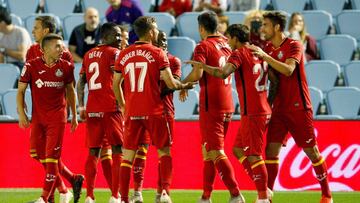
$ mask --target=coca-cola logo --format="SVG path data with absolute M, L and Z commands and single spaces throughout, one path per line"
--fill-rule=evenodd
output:
M 352 142 L 345 142 L 339 137 L 341 139 L 324 139 L 327 135 L 321 134 L 315 129 L 315 134 L 321 138 L 320 141 L 322 147 L 319 147 L 322 155 L 326 160 L 328 168 L 328 176 L 330 187 L 332 191 L 351 191 L 360 189 L 358 184 L 360 176 L 360 144 Z M 279 168 L 280 168 L 278 177 L 275 183 L 274 189 L 279 190 L 302 190 L 321 189 L 316 178 L 311 162 L 300 148 L 296 146 L 295 141 L 291 138 L 288 142 L 286 147 L 282 151 L 279 156 L 280 162 Z

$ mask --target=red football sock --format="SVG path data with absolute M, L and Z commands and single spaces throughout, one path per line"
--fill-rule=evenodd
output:
M 41 197 L 47 202 L 48 199 L 51 191 L 53 190 L 56 182 L 57 176 L 59 176 L 59 172 L 57 163 L 52 163 L 48 162 L 47 164 L 46 162 L 46 174 Z
M 255 184 L 256 187 L 258 192 L 258 198 L 261 199 L 267 199 L 267 181 L 268 177 L 264 160 L 261 160 L 254 162 L 251 166 L 253 177 L 252 179 Z
M 101 164 L 103 172 L 103 174 L 105 178 L 109 188 L 112 188 L 112 167 L 113 161 L 111 156 L 112 155 L 107 153 L 105 154 L 101 154 Z M 120 167 L 120 162 L 119 165 Z
M 157 194 L 161 194 L 162 190 L 161 179 L 160 173 L 161 175 L 160 166 L 160 162 L 159 160 L 158 164 L 157 168 L 158 166 L 158 172 L 157 187 Z
M 273 190 L 274 185 L 279 169 L 279 158 L 277 157 L 266 157 L 266 158 L 265 162 L 268 175 L 268 180 L 267 187 Z
M 122 154 L 120 153 L 115 153 L 117 154 L 112 154 L 112 169 L 111 173 L 112 179 L 112 188 L 111 186 L 112 196 L 118 198 L 118 194 L 120 185 L 120 167 L 122 158 Z
M 58 189 L 59 193 L 67 193 L 68 191 L 66 186 L 61 177 L 62 176 L 58 176 L 56 180 L 55 186 L 54 189 L 55 192 L 55 187 Z
M 211 160 L 206 160 L 202 163 L 204 163 L 203 170 L 203 190 L 202 199 L 209 199 L 213 190 L 213 186 L 216 174 L 216 169 L 213 161 Z
M 248 159 L 247 160 L 247 156 L 242 156 L 239 160 L 239 161 L 242 165 L 244 169 L 244 170 L 248 176 L 252 179 L 253 174 L 252 173 L 251 165 Z
M 217 169 L 224 183 L 230 192 L 230 194 L 234 197 L 239 195 L 240 194 L 237 182 L 236 181 L 233 168 L 230 162 L 226 156 L 224 155 L 219 155 L 215 160 L 214 162 Z
M 137 151 L 135 157 L 133 167 L 134 188 L 134 191 L 141 191 L 142 189 L 143 182 L 144 178 L 144 171 L 146 158 L 147 150 L 145 147 L 140 147 Z
M 165 155 L 165 156 L 160 157 L 160 174 L 161 180 L 162 190 L 166 190 L 167 194 L 169 194 L 169 190 L 172 178 L 172 157 L 170 156 Z
M 75 176 L 74 175 L 64 164 L 60 158 L 58 163 L 59 171 L 60 175 L 66 179 L 71 185 L 73 181 Z
M 312 163 L 316 176 L 316 177 L 319 182 L 321 187 L 322 195 L 326 197 L 331 197 L 331 193 L 328 182 L 327 173 L 327 166 L 324 158 L 320 156 L 318 160 L 317 161 Z
M 128 200 L 129 190 L 130 178 L 131 176 L 132 164 L 130 161 L 126 160 L 122 160 L 120 168 L 120 188 L 121 200 L 125 202 L 126 203 L 130 200 Z
M 86 185 L 87 196 L 92 197 L 90 198 L 95 199 L 94 194 L 95 181 L 97 173 L 97 169 L 98 157 L 89 154 L 86 161 L 85 168 Z

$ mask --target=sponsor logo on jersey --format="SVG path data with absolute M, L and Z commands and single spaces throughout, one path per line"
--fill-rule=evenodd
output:
M 58 77 L 62 77 L 63 75 L 63 73 L 61 69 L 57 69 L 55 73 L 56 76 Z
M 43 81 L 40 79 L 39 79 L 35 81 L 35 83 L 38 88 L 42 88 L 44 85 L 44 87 L 57 88 L 62 88 L 64 86 L 64 82 L 62 81 L 58 82 L 56 81 Z
M 38 72 L 40 74 L 46 73 L 45 72 L 47 71 L 43 70 Z

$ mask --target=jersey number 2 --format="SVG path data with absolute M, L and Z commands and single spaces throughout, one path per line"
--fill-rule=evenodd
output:
M 255 64 L 253 67 L 253 74 L 257 74 L 260 73 L 255 82 L 255 88 L 256 88 L 258 92 L 265 91 L 267 90 L 267 77 L 268 79 L 267 70 L 267 66 L 268 66 L 266 62 L 264 60 L 263 64 Z
M 89 73 L 93 73 L 94 71 L 94 73 L 91 77 L 89 81 L 89 90 L 94 90 L 101 89 L 102 87 L 101 83 L 96 83 L 96 80 L 99 76 L 99 64 L 96 62 L 92 62 L 89 66 Z
M 137 68 L 141 69 L 140 72 L 139 77 L 137 80 L 137 92 L 143 92 L 144 88 L 144 82 L 147 71 L 147 62 L 138 62 L 134 63 L 128 63 L 125 69 L 125 74 L 128 74 L 129 72 L 129 76 L 130 82 L 131 92 L 135 92 L 135 86 L 136 82 L 135 73 L 135 68 Z

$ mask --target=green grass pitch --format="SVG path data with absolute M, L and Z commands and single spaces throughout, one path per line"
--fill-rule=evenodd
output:
M 29 201 L 37 199 L 41 192 L 41 189 L 0 189 L 0 203 L 26 203 Z M 318 203 L 320 196 L 320 192 L 316 191 L 309 191 L 307 192 L 276 192 L 272 203 Z M 196 203 L 201 194 L 201 190 L 171 190 L 171 196 L 174 203 Z M 334 203 L 351 203 L 360 202 L 360 192 L 333 192 Z M 212 203 L 227 203 L 229 196 L 228 192 L 222 190 L 220 191 L 214 191 L 212 198 Z M 110 191 L 103 189 L 98 189 L 95 191 L 96 201 L 98 203 L 107 203 L 110 196 Z M 149 189 L 143 191 L 144 201 L 146 203 L 153 203 L 155 195 L 155 190 Z M 242 192 L 246 199 L 247 203 L 254 203 L 256 196 L 256 191 L 242 191 Z M 80 203 L 83 203 L 85 198 L 85 192 L 83 189 L 83 194 L 81 200 L 80 198 Z M 57 198 L 58 203 L 58 194 L 56 194 Z

